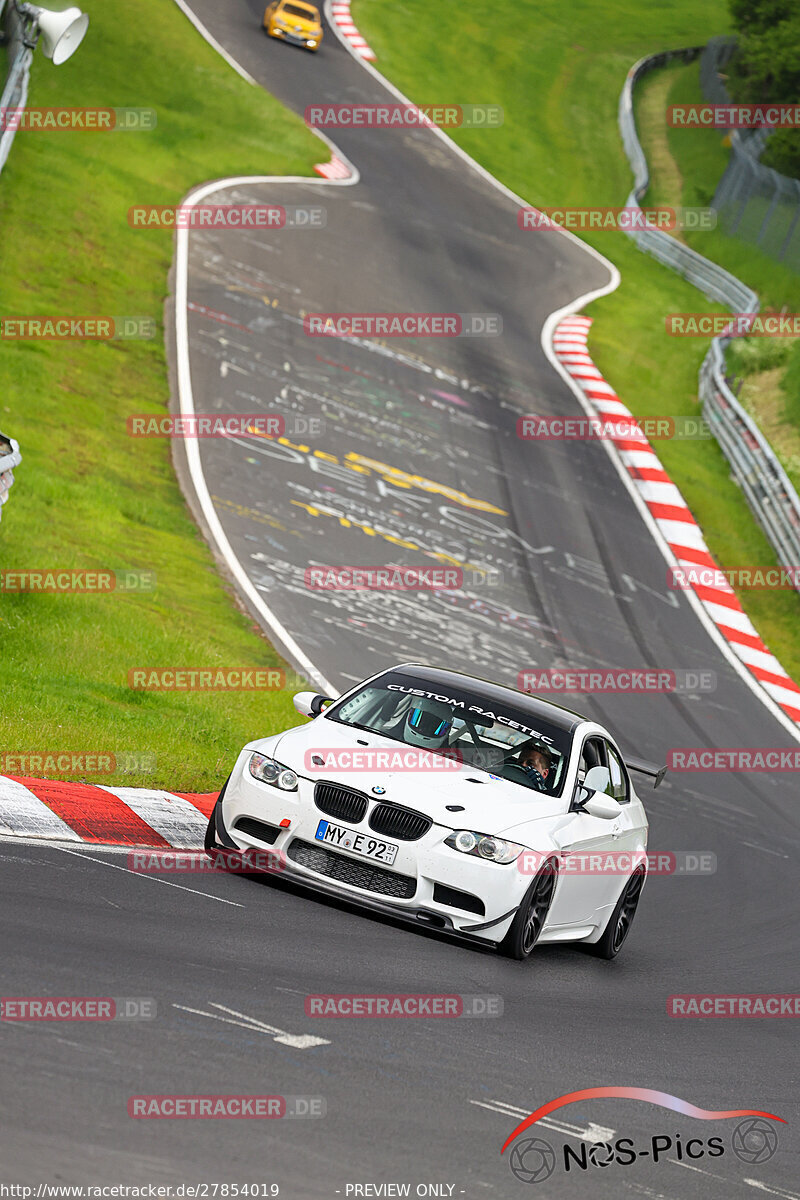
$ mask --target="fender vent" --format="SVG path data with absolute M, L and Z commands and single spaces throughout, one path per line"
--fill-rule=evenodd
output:
M 251 817 L 240 817 L 235 822 L 233 828 L 257 839 L 272 846 L 281 832 L 281 828 L 270 825 Z
M 433 901 L 476 914 L 480 916 L 485 916 L 485 907 L 483 901 L 478 897 L 439 883 L 434 883 L 433 894 Z

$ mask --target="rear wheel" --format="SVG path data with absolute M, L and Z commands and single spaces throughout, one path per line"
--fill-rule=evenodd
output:
M 516 960 L 528 959 L 533 950 L 543 929 L 552 900 L 557 878 L 557 868 L 554 860 L 549 860 L 541 869 L 534 879 L 516 914 L 509 930 L 500 947 L 502 954 Z
M 619 952 L 630 931 L 646 876 L 643 865 L 635 871 L 628 881 L 601 937 L 597 943 L 588 945 L 587 949 L 596 956 L 606 959 L 613 959 Z

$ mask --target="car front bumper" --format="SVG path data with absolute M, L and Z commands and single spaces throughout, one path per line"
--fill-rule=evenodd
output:
M 494 944 L 501 942 L 532 880 L 513 865 L 498 865 L 458 852 L 443 844 L 451 830 L 434 824 L 420 840 L 409 842 L 374 834 L 364 821 L 358 824 L 333 818 L 315 806 L 313 798 L 315 781 L 300 779 L 298 792 L 285 792 L 251 778 L 247 766 L 251 752 L 246 752 L 236 765 L 215 813 L 217 845 L 242 850 L 272 851 L 281 860 L 280 877 L 303 883 L 308 887 L 422 925 Z M 373 860 L 346 853 L 316 841 L 315 833 L 321 820 L 329 820 L 399 846 L 391 869 Z M 259 837 L 252 830 L 239 828 L 242 822 L 258 821 L 269 827 Z M 471 910 L 459 906 L 464 897 L 469 898 Z
M 289 30 L 284 29 L 276 25 L 267 28 L 270 36 L 278 38 L 290 44 L 296 45 L 314 51 L 318 50 L 322 40 L 322 35 L 315 37 L 310 37 L 304 34 L 299 34 Z

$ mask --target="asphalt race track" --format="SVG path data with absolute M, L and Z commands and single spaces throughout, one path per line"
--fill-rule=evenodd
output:
M 557 1172 L 530 1192 L 543 1198 L 644 1196 L 668 1200 L 797 1194 L 799 1107 L 788 1020 L 671 1020 L 665 1004 L 672 993 L 789 993 L 797 954 L 797 801 L 789 774 L 671 774 L 655 794 L 638 781 L 651 820 L 650 849 L 714 853 L 713 875 L 651 878 L 621 958 L 603 963 L 575 949 L 543 947 L 522 965 L 296 892 L 290 886 L 228 876 L 146 877 L 126 871 L 124 855 L 97 847 L 2 842 L 3 993 L 155 997 L 155 1021 L 2 1025 L 5 1106 L 0 1153 L 8 1182 L 277 1182 L 281 1197 L 333 1198 L 354 1184 L 451 1185 L 453 1197 L 525 1196 L 500 1146 L 525 1114 L 568 1091 L 608 1084 L 656 1089 L 706 1109 L 763 1109 L 782 1117 L 779 1152 L 764 1164 L 744 1164 L 729 1148 L 734 1121 L 703 1122 L 648 1104 L 605 1098 L 563 1109 L 536 1131 L 558 1151 L 595 1125 L 589 1139 L 723 1136 L 727 1152 L 716 1158 L 640 1157 L 634 1165 Z M 716 672 L 717 689 L 709 694 L 610 696 L 582 701 L 582 710 L 611 726 L 627 751 L 661 762 L 672 747 L 790 747 L 794 741 L 722 655 L 681 593 L 667 588 L 665 562 L 602 446 L 587 442 L 527 443 L 515 436 L 522 413 L 579 414 L 578 401 L 546 361 L 539 336 L 548 314 L 609 281 L 605 266 L 566 238 L 518 231 L 515 207 L 428 131 L 361 130 L 331 134 L 361 175 L 357 185 L 243 184 L 212 202 L 324 206 L 323 229 L 191 234 L 189 267 L 190 351 L 195 410 L 323 419 L 323 432 L 282 445 L 260 438 L 201 441 L 203 472 L 226 534 L 255 586 L 322 675 L 339 689 L 393 661 L 429 661 L 515 684 L 519 670 L 539 666 L 656 666 Z M 259 36 L 260 4 L 238 0 L 196 0 L 192 8 L 221 44 L 266 88 L 299 113 L 312 103 L 387 99 L 381 88 L 329 33 L 315 56 Z M 499 313 L 502 337 L 371 342 L 305 337 L 304 313 L 339 312 Z M 146 1093 L 246 1093 L 323 1098 L 326 1116 L 275 1121 L 136 1121 L 127 1116 L 127 1097 Z M 501 1017 L 449 1020 L 326 1020 L 305 1016 L 305 995 L 346 993 L 492 994 L 502 997 Z M 317 563 L 432 565 L 438 553 L 470 564 L 460 594 L 323 592 L 305 586 L 304 569 Z

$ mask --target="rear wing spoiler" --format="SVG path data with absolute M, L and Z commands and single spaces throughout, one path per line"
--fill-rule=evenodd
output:
M 625 764 L 629 769 L 648 776 L 654 779 L 653 788 L 657 788 L 665 776 L 667 771 L 667 765 L 659 767 L 644 760 L 632 757 L 625 757 Z

